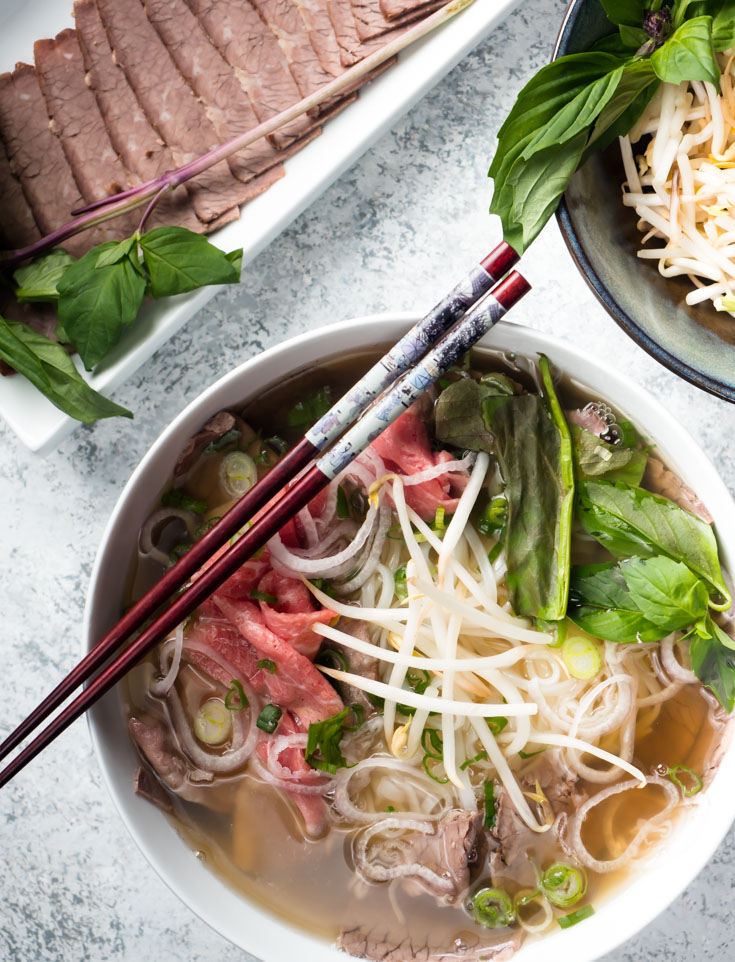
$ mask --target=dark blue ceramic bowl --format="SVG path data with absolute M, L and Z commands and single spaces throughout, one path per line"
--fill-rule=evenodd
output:
M 574 176 L 557 211 L 557 218 L 568 249 L 592 290 L 617 323 L 648 353 L 679 376 L 720 397 L 735 403 L 735 319 L 707 305 L 686 306 L 685 297 L 691 286 L 682 279 L 663 279 L 654 263 L 636 258 L 641 236 L 637 230 L 635 213 L 622 205 L 620 186 L 625 178 L 616 142 L 606 152 L 594 156 Z M 568 9 L 555 47 L 554 58 L 588 49 L 594 42 L 614 29 L 605 16 L 600 0 L 573 0 Z

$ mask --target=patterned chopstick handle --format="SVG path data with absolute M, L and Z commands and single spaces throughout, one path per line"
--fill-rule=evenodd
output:
M 515 270 L 490 294 L 470 312 L 427 353 L 423 359 L 401 377 L 395 384 L 344 436 L 339 442 L 316 462 L 316 467 L 330 479 L 335 477 L 379 435 L 417 400 L 430 384 L 447 372 L 531 287 Z
M 477 265 L 421 320 L 404 335 L 304 436 L 319 452 L 339 436 L 385 388 L 424 355 L 429 347 L 470 308 L 481 299 L 518 259 L 518 255 L 508 244 L 502 243 Z

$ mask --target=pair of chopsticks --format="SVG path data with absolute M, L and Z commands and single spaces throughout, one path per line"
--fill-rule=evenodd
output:
M 426 388 L 449 370 L 531 287 L 517 271 L 508 272 L 519 258 L 511 247 L 503 242 L 477 265 L 307 432 L 305 436 L 198 541 L 118 622 L 0 746 L 0 760 L 6 757 L 83 683 L 90 682 L 0 773 L 0 788 L 122 678 L 133 665 L 180 624 L 231 575 L 256 552 L 423 393 Z M 129 645 L 123 652 L 93 678 L 109 657 L 165 603 L 172 602 Z M 210 558 L 269 502 L 274 502 L 213 564 L 199 572 Z M 198 571 L 200 576 L 174 600 L 170 600 Z

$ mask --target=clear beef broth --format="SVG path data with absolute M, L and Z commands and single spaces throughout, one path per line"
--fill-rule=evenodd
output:
M 351 863 L 351 838 L 358 829 L 335 825 L 320 839 L 304 839 L 296 807 L 273 788 L 246 774 L 217 778 L 202 787 L 207 804 L 187 803 L 171 793 L 174 821 L 184 840 L 220 877 L 258 904 L 298 926 L 331 939 L 355 924 L 378 931 L 399 943 L 409 936 L 424 945 L 428 942 L 461 949 L 468 937 L 488 934 L 475 923 L 464 902 L 444 906 L 414 883 L 368 884 L 358 878 Z M 714 712 L 711 698 L 698 685 L 685 685 L 657 710 L 642 713 L 636 737 L 634 763 L 649 771 L 678 764 L 706 773 L 725 724 Z M 318 369 L 307 368 L 242 406 L 241 416 L 250 426 L 293 443 L 301 433 L 288 426 L 287 412 L 307 391 L 329 385 L 336 398 L 378 357 L 378 350 L 328 359 Z M 649 789 L 608 800 L 595 810 L 584 830 L 595 837 L 595 857 L 613 857 L 615 847 L 633 835 L 643 813 L 655 814 L 661 800 Z M 222 495 L 216 485 L 217 454 L 201 459 L 184 479 L 187 493 L 206 502 L 213 513 L 222 506 Z M 536 387 L 525 365 L 512 356 L 486 351 L 473 353 L 473 367 L 506 373 L 530 388 Z M 139 673 L 152 670 L 151 659 L 131 674 L 128 706 L 131 714 L 145 710 L 166 718 L 163 702 L 141 692 Z M 131 602 L 160 576 L 161 567 L 139 557 L 130 572 Z M 540 867 L 566 858 L 550 833 L 536 836 L 529 854 Z M 563 377 L 557 389 L 565 407 L 579 407 L 594 398 L 578 385 Z M 597 876 L 590 871 L 587 901 L 597 902 L 626 871 Z M 189 707 L 216 689 L 191 668 L 182 681 L 189 690 Z M 574 545 L 573 562 L 592 563 L 609 557 L 600 546 L 586 541 Z M 472 890 L 490 881 L 484 852 L 472 870 Z M 586 796 L 597 793 L 601 785 L 579 782 Z M 511 866 L 508 889 L 511 895 L 523 885 L 514 883 Z M 531 771 L 545 756 L 525 762 L 524 771 Z

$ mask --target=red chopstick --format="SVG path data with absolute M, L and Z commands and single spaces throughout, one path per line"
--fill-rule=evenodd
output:
M 141 598 L 19 726 L 0 743 L 0 760 L 4 758 L 57 708 L 61 705 L 72 692 L 94 674 L 128 637 L 141 627 L 218 549 L 228 541 L 328 444 L 335 440 L 361 412 L 361 406 L 354 403 L 353 398 L 358 396 L 364 404 L 376 398 L 417 356 L 414 344 L 424 344 L 424 350 L 454 323 L 496 283 L 518 261 L 518 254 L 504 241 L 481 261 L 358 382 L 272 469 L 262 480 L 242 496 L 236 504 Z
M 172 631 L 281 528 L 422 394 L 424 390 L 462 357 L 530 288 L 522 276 L 514 271 L 429 350 L 424 359 L 397 380 L 346 434 L 343 439 L 286 488 L 283 494 L 217 561 L 212 564 L 111 663 L 31 742 L 0 773 L 0 788 L 121 679 L 134 664 Z M 129 626 L 134 609 L 129 612 L 10 736 L 3 745 L 18 744 L 17 732 L 31 730 L 61 703 L 57 694 L 63 690 L 68 693 L 101 664 L 114 647 L 131 633 Z M 208 560 L 225 539 L 210 539 L 207 553 L 201 548 L 209 540 L 206 536 L 183 557 L 185 561 L 198 548 L 199 565 L 188 568 L 190 575 Z M 156 606 L 168 597 L 158 591 L 172 573 L 173 568 L 143 600 L 156 593 Z M 281 486 L 287 479 L 283 466 L 287 456 L 265 477 L 270 477 L 280 468 L 277 477 Z M 256 485 L 217 525 L 219 529 L 248 496 L 264 486 Z M 314 452 L 317 446 L 304 439 L 292 452 L 308 444 Z M 306 455 L 304 451 L 291 459 L 291 467 Z M 245 521 L 228 528 L 233 535 Z M 260 494 L 252 502 L 262 505 Z M 251 514 L 258 509 L 248 506 Z

